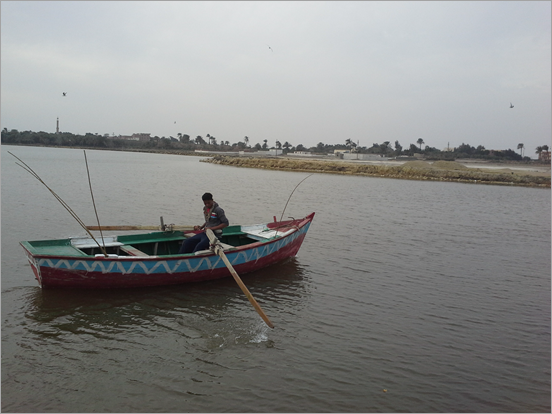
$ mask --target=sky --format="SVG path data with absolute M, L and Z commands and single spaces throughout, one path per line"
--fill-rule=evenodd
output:
M 398 141 L 406 149 L 421 137 L 427 146 L 443 149 L 466 144 L 493 149 L 516 149 L 523 142 L 526 155 L 535 158 L 536 146 L 551 145 L 551 1 L 440 2 L 314 1 L 196 1 L 99 1 L 1 1 L 1 129 L 55 132 L 58 117 L 61 132 L 121 135 L 150 132 L 152 136 L 209 135 L 234 144 L 248 136 L 250 145 L 265 142 L 274 147 L 276 141 L 309 147 L 323 144 L 344 144 L 348 138 L 362 146 Z

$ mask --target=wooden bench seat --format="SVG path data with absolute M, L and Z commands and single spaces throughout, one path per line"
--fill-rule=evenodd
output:
M 132 256 L 149 256 L 149 255 L 132 246 L 128 245 L 122 245 L 118 247 L 120 248 L 119 249 L 127 253 Z
M 235 249 L 236 249 L 236 247 L 231 245 L 219 242 L 224 251 Z M 198 251 L 193 254 L 198 255 L 204 254 L 211 253 L 213 252 L 209 249 L 204 250 Z

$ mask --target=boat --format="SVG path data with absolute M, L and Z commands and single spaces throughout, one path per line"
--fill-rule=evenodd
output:
M 219 245 L 224 254 L 217 254 L 217 249 L 210 249 L 187 254 L 178 254 L 182 240 L 199 232 L 175 230 L 168 226 L 163 231 L 98 237 L 80 237 L 52 240 L 20 241 L 37 281 L 43 289 L 64 288 L 82 288 L 95 289 L 148 287 L 199 282 L 231 276 L 231 267 L 241 274 L 253 272 L 295 256 L 298 252 L 314 217 L 314 212 L 303 218 L 277 221 L 251 225 L 235 225 L 224 228 Z M 226 266 L 223 255 L 231 265 Z

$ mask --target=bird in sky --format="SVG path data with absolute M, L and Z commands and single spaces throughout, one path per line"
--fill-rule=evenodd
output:
M 511 104 L 513 103 L 510 103 L 510 108 L 514 108 L 515 107 Z
M 269 49 L 273 52 L 272 48 L 268 45 L 267 45 Z
M 66 96 L 66 92 L 63 92 L 63 96 L 65 97 Z

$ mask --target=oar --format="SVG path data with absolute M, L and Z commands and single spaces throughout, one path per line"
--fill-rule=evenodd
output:
M 274 328 L 274 326 L 247 288 L 227 258 L 218 239 L 214 234 L 211 229 L 207 228 L 206 233 L 211 243 L 214 248 L 215 253 L 220 256 L 231 273 L 237 283 L 250 302 L 254 307 L 258 313 L 265 322 L 270 328 Z
M 191 226 L 180 226 L 166 225 L 166 230 L 164 230 L 158 226 L 140 226 L 124 225 L 119 226 L 85 226 L 89 230 L 105 230 L 110 231 L 122 230 L 120 231 L 127 230 L 153 230 L 170 231 L 174 230 L 189 231 L 193 231 L 195 227 Z

